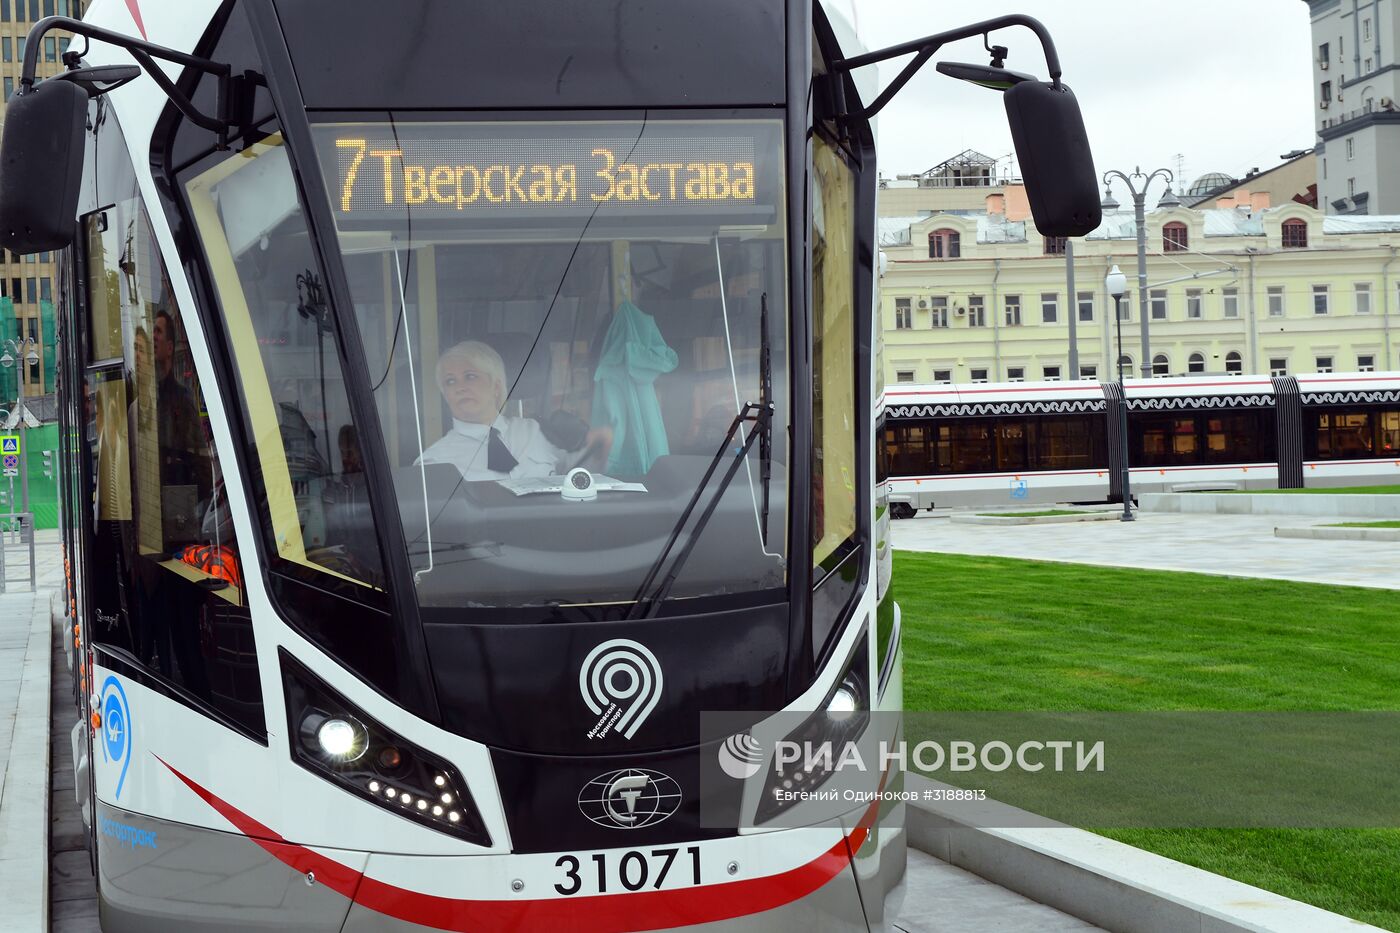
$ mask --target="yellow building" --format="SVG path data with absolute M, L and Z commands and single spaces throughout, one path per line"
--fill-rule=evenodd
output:
M 1018 185 L 984 190 L 985 207 L 974 211 L 950 209 L 913 216 L 880 216 L 880 245 L 885 257 L 879 300 L 885 338 L 884 363 L 886 382 L 965 382 L 1114 377 L 1117 339 L 1113 308 L 1103 280 L 1114 263 L 1128 277 L 1129 291 L 1122 300 L 1122 352 L 1133 373 L 1289 373 L 1393 369 L 1396 365 L 1392 317 L 1400 307 L 1396 246 L 1400 244 L 1400 217 L 1331 217 L 1297 202 L 1259 209 L 1259 199 L 1241 198 L 1242 207 L 1197 210 L 1181 206 L 1149 211 L 1146 216 L 1149 351 L 1144 358 L 1141 338 L 1135 222 L 1131 210 L 1108 213 L 1098 231 L 1072 243 L 1074 286 L 1070 289 L 1064 243 L 1037 234 Z M 1079 371 L 1070 371 L 1070 316 L 1074 316 Z
M 52 312 L 46 315 L 41 312 L 45 302 L 52 308 L 57 290 L 56 254 L 48 253 L 22 257 L 0 250 L 4 266 L 0 273 L 0 296 L 11 299 L 20 337 L 33 337 L 41 350 L 38 363 L 24 366 L 25 394 L 36 412 L 48 418 L 51 406 L 36 404 L 53 380 L 52 373 L 47 371 L 53 360 L 51 340 Z M 19 86 L 27 36 L 33 24 L 44 17 L 59 15 L 81 18 L 90 0 L 0 0 L 0 82 L 3 86 L 3 100 L 7 103 Z M 56 74 L 65 69 L 60 56 L 68 49 L 70 33 L 50 32 L 37 51 L 37 75 L 41 78 Z M 0 337 L 9 338 L 16 336 L 7 315 L 0 315 Z M 11 409 L 14 398 L 0 398 L 0 408 Z M 13 379 L 0 376 L 0 384 L 13 388 Z M 0 105 L 0 121 L 4 120 L 4 108 Z

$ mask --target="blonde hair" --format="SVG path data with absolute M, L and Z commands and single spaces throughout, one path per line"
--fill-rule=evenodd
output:
M 440 391 L 443 391 L 443 366 L 448 360 L 458 359 L 473 365 L 491 378 L 495 386 L 496 406 L 499 411 L 505 407 L 507 387 L 504 362 L 498 353 L 490 346 L 482 342 L 473 340 L 460 342 L 441 353 L 436 364 L 436 381 Z

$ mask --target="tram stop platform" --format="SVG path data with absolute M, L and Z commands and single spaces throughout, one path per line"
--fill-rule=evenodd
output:
M 24 579 L 28 572 L 28 546 L 10 544 L 8 535 L 0 537 L 0 547 L 6 548 L 11 580 L 0 594 L 0 906 L 0 929 L 7 931 L 43 931 L 48 929 L 50 746 L 50 696 L 55 636 L 51 629 L 49 601 L 51 593 L 62 584 L 62 568 L 57 531 L 36 532 L 36 586 Z

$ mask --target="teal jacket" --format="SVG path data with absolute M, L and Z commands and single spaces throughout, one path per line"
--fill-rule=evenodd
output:
M 604 340 L 595 380 L 591 419 L 594 426 L 611 426 L 614 435 L 607 467 L 608 474 L 624 476 L 645 474 L 656 459 L 669 453 L 668 439 L 654 385 L 656 378 L 675 369 L 678 363 L 677 353 L 665 343 L 653 318 L 627 300 L 619 305 Z

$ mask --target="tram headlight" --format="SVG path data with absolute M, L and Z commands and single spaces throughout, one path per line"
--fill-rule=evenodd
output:
M 304 768 L 354 794 L 411 821 L 480 845 L 489 846 L 492 841 L 468 788 L 457 770 L 442 758 L 403 739 L 350 703 L 283 650 L 280 654 L 294 760 Z M 434 805 L 439 800 L 451 806 Z
M 782 766 L 775 763 L 769 774 L 755 814 L 755 824 L 767 823 L 794 807 L 802 798 L 797 792 L 808 792 L 819 788 L 831 778 L 846 744 L 859 741 L 870 719 L 868 639 L 862 637 L 848 661 L 843 674 L 816 710 L 806 717 L 785 739 L 804 752 L 799 759 Z M 818 749 L 830 745 L 831 756 L 806 754 L 807 748 Z
M 332 716 L 320 710 L 312 710 L 303 718 L 300 731 L 303 742 L 330 760 L 337 762 L 352 762 L 362 756 L 366 747 L 366 739 L 363 727 L 348 717 Z

